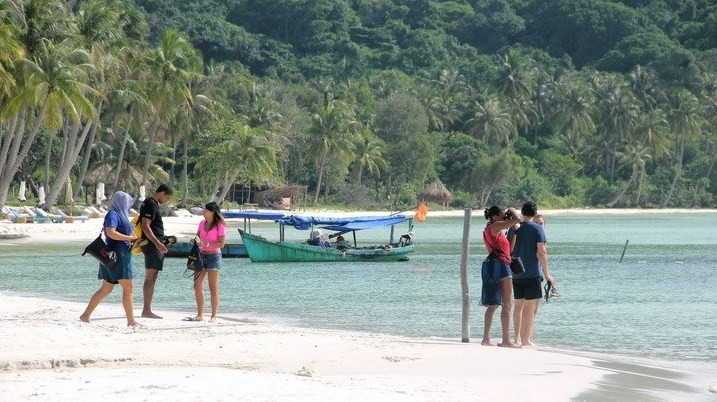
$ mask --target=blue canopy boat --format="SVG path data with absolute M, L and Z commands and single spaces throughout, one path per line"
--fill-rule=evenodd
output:
M 407 254 L 413 252 L 412 235 L 413 218 L 402 215 L 349 217 L 328 217 L 291 215 L 283 216 L 274 219 L 279 225 L 279 241 L 270 241 L 261 236 L 251 234 L 245 229 L 239 231 L 250 259 L 254 262 L 314 262 L 359 261 L 404 261 L 409 260 Z M 353 233 L 353 243 L 347 242 L 330 247 L 286 241 L 284 239 L 285 229 L 288 225 L 300 230 L 306 230 L 317 227 L 334 232 L 328 238 L 334 238 L 347 233 Z M 388 243 L 376 245 L 357 245 L 356 231 L 390 226 L 390 237 Z M 394 241 L 394 225 L 408 221 L 408 232 Z M 242 217 L 247 218 L 257 213 L 244 212 Z

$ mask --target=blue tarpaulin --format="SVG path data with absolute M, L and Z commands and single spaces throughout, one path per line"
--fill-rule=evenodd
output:
M 383 216 L 338 217 L 302 216 L 292 215 L 275 220 L 280 224 L 293 227 L 300 230 L 307 230 L 313 225 L 327 225 L 322 227 L 328 230 L 337 231 L 349 231 L 367 229 L 394 225 L 405 221 L 412 218 L 403 215 Z

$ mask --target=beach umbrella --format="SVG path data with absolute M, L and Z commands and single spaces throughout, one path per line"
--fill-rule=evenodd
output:
M 146 190 L 145 185 L 140 185 L 140 187 L 139 192 L 140 192 L 138 201 L 139 199 L 140 203 L 142 200 L 143 202 L 146 197 Z
M 66 204 L 73 204 L 74 202 L 72 190 L 71 179 L 68 177 L 66 186 L 65 201 Z
M 45 204 L 45 200 L 46 196 L 44 186 L 40 186 L 38 190 L 38 204 L 39 206 L 43 206 Z
M 26 189 L 26 182 L 21 180 L 20 185 L 18 196 L 19 201 L 26 201 L 26 195 L 25 197 Z

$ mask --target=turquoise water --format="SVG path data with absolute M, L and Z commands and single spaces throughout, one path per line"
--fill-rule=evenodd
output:
M 696 368 L 712 373 L 713 383 L 717 383 L 717 233 L 717 213 L 696 213 L 692 214 L 647 214 L 633 215 L 549 216 L 546 228 L 550 263 L 561 297 L 542 304 L 536 321 L 535 340 L 542 347 L 584 352 L 606 353 L 688 370 Z M 416 251 L 407 263 L 301 264 L 252 263 L 247 259 L 225 259 L 220 283 L 222 299 L 220 315 L 305 326 L 415 336 L 459 339 L 461 335 L 461 291 L 459 274 L 463 218 L 432 218 L 414 228 Z M 0 245 L 0 292 L 85 302 L 98 286 L 93 259 L 78 256 L 84 243 L 29 245 Z M 185 259 L 168 259 L 155 291 L 155 308 L 194 311 L 192 281 L 183 277 Z M 480 264 L 485 254 L 480 238 L 484 220 L 475 216 L 472 223 L 469 277 L 471 300 L 471 338 L 480 341 L 483 309 L 480 305 Z M 274 238 L 276 229 L 272 225 L 254 227 L 252 231 Z M 135 258 L 135 275 L 141 285 L 144 275 L 142 258 Z M 495 320 L 493 337 L 499 338 L 499 321 Z M 378 241 L 388 236 L 388 231 L 372 235 Z M 623 261 L 619 261 L 626 240 L 630 240 Z M 239 241 L 237 231 L 231 231 L 230 240 Z M 141 292 L 134 292 L 138 306 L 141 302 Z M 109 296 L 119 303 L 119 293 Z M 303 239 L 305 232 L 291 236 Z

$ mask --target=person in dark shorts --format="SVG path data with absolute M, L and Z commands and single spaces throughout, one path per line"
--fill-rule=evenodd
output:
M 494 314 L 498 307 L 501 306 L 502 341 L 497 345 L 504 347 L 520 347 L 510 341 L 510 315 L 512 295 L 512 272 L 510 268 L 510 244 L 503 231 L 513 225 L 520 220 L 515 210 L 511 208 L 504 210 L 496 205 L 484 210 L 484 215 L 488 222 L 483 232 L 483 240 L 487 251 L 493 254 L 493 259 L 488 265 L 484 264 L 482 268 L 482 303 L 486 308 L 484 319 L 484 332 L 481 344 L 487 346 L 495 345 L 491 342 L 490 333 Z
M 142 238 L 148 241 L 142 246 L 142 250 L 145 260 L 145 279 L 143 287 L 143 295 L 144 301 L 141 316 L 147 318 L 162 318 L 152 312 L 151 307 L 155 286 L 159 273 L 163 267 L 164 257 L 167 252 L 167 247 L 162 241 L 165 235 L 161 212 L 160 208 L 160 204 L 166 203 L 171 197 L 173 192 L 171 188 L 165 184 L 161 184 L 153 195 L 145 200 L 140 209 L 140 216 L 142 228 Z
M 545 233 L 542 226 L 533 221 L 537 214 L 537 206 L 534 202 L 530 201 L 525 203 L 521 209 L 523 219 L 515 233 L 515 244 L 512 255 L 521 258 L 525 267 L 525 273 L 513 276 L 513 291 L 515 300 L 514 317 L 515 343 L 524 346 L 533 346 L 531 335 L 538 305 L 543 295 L 541 284 L 543 278 L 554 285 L 555 281 L 549 272 Z
M 116 283 L 122 287 L 122 302 L 126 315 L 128 326 L 137 326 L 133 311 L 133 282 L 132 255 L 130 251 L 130 243 L 136 240 L 128 215 L 128 211 L 133 197 L 123 191 L 117 191 L 111 197 L 108 211 L 104 219 L 103 228 L 105 234 L 107 247 L 113 250 L 117 256 L 117 263 L 110 268 L 100 263 L 98 274 L 98 279 L 102 279 L 101 287 L 94 293 L 79 320 L 89 323 L 91 314 L 103 299 L 112 292 Z

